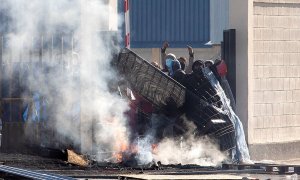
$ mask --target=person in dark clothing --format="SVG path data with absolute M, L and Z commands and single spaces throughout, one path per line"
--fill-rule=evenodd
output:
M 173 66 L 174 71 L 175 69 L 174 74 L 172 77 L 174 79 L 178 82 L 183 85 L 185 81 L 186 75 L 185 71 L 181 68 L 179 68 L 178 63 L 174 63 Z
M 209 67 L 213 66 L 214 62 L 211 60 L 206 60 L 205 63 L 205 67 Z
M 197 76 L 197 73 L 200 73 L 201 69 L 203 68 L 204 64 L 202 60 L 196 60 L 192 65 L 192 72 L 190 74 L 186 74 L 182 69 L 176 71 L 174 74 L 173 78 L 181 84 L 189 89 L 190 88 L 192 88 L 190 84 L 190 83 L 194 84 L 195 81 L 197 81 L 195 77 L 193 76 Z M 190 82 L 191 80 L 194 82 Z
M 192 73 L 193 73 L 201 71 L 201 70 L 204 66 L 203 60 L 196 60 L 192 65 Z
M 184 72 L 186 65 L 186 58 L 183 57 L 179 57 L 178 60 L 179 61 L 181 66 L 181 70 L 183 70 Z
M 193 63 L 192 68 L 192 72 L 191 74 L 187 74 L 184 82 L 182 82 L 185 87 L 192 92 L 197 95 L 203 95 L 203 91 L 202 93 L 201 89 L 203 78 L 202 69 L 204 66 L 204 62 L 201 60 L 197 60 Z
M 206 67 L 210 69 L 213 73 L 215 77 L 216 77 L 219 82 L 221 82 L 221 78 L 219 73 L 218 71 L 218 67 L 220 63 L 220 61 L 216 60 L 215 62 L 211 60 L 206 60 L 204 64 L 205 66 Z

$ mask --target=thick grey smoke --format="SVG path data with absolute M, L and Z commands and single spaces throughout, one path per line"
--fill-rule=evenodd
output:
M 41 69 L 34 65 L 25 67 L 29 71 L 24 79 L 24 83 L 31 93 L 35 93 L 43 99 L 41 103 L 48 109 L 48 119 L 47 126 L 56 131 L 58 137 L 45 137 L 45 141 L 54 138 L 77 145 L 81 144 L 81 152 L 90 153 L 98 152 L 98 160 L 104 160 L 109 152 L 109 156 L 126 146 L 128 134 L 126 126 L 127 122 L 124 112 L 128 109 L 127 103 L 116 94 L 110 93 L 110 86 L 117 77 L 110 65 L 112 54 L 118 51 L 118 47 L 107 46 L 114 36 L 107 33 L 103 36 L 104 31 L 111 30 L 110 17 L 117 18 L 117 14 L 113 12 L 107 1 L 95 0 L 34 0 L 30 1 L 24 0 L 2 0 L 0 6 L 5 11 L 8 18 L 6 26 L 7 27 L 6 42 L 9 50 L 4 55 L 3 61 L 9 63 L 13 61 L 30 62 L 34 64 L 40 62 L 39 66 L 48 67 Z
M 203 166 L 215 166 L 220 165 L 223 160 L 227 157 L 219 150 L 215 143 L 211 142 L 211 140 L 206 138 L 196 138 L 192 135 L 190 135 L 186 138 L 183 138 L 176 141 L 173 139 L 165 139 L 160 143 L 159 143 L 155 153 L 154 154 L 154 158 L 156 161 L 160 161 L 164 164 L 195 164 Z
M 194 124 L 185 120 L 185 125 L 188 130 L 184 135 L 178 138 L 171 137 L 165 138 L 153 147 L 155 141 L 153 137 L 153 133 L 150 132 L 147 136 L 139 138 L 137 143 L 139 151 L 138 156 L 137 154 L 138 163 L 143 164 L 150 163 L 154 161 L 157 162 L 159 161 L 163 164 L 195 164 L 203 166 L 216 166 L 220 165 L 222 161 L 226 160 L 226 155 L 219 150 L 219 148 L 213 140 L 207 137 L 196 137 L 194 133 L 196 129 Z
M 44 145 L 51 144 L 51 140 L 78 145 L 83 153 L 97 154 L 97 161 L 110 160 L 118 160 L 117 153 L 121 151 L 125 151 L 128 146 L 129 133 L 127 127 L 127 120 L 123 113 L 128 110 L 127 102 L 121 99 L 117 94 L 111 93 L 110 88 L 116 78 L 116 74 L 110 67 L 113 52 L 119 51 L 117 46 L 111 47 L 109 42 L 115 37 L 109 34 L 103 35 L 104 31 L 108 31 L 113 27 L 110 23 L 118 17 L 106 1 L 97 0 L 1 0 L 0 9 L 7 17 L 7 24 L 1 30 L 7 31 L 6 40 L 7 51 L 3 54 L 3 62 L 8 63 L 20 61 L 28 64 L 22 68 L 28 71 L 23 78 L 25 84 L 30 91 L 29 95 L 35 99 L 40 99 L 40 105 L 46 109 L 47 118 L 46 123 L 46 129 L 55 130 L 55 136 L 48 135 L 42 138 Z M 152 134 L 138 139 L 138 159 L 140 164 L 145 164 L 155 160 L 165 164 L 170 163 L 209 165 L 215 165 L 222 161 L 224 157 L 211 142 L 206 139 L 197 139 L 189 132 L 182 140 L 164 139 L 153 149 L 154 138 Z M 27 134 L 35 132 L 29 124 Z M 31 114 L 37 115 L 39 110 L 35 109 Z M 109 159 L 115 155 L 116 159 Z M 41 65 L 46 68 L 39 68 Z M 23 95 L 28 96 L 28 93 Z

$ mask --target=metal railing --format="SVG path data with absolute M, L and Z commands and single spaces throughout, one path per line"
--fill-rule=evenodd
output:
M 31 74 L 35 71 L 39 71 L 45 69 L 49 65 L 53 66 L 63 73 L 66 71 L 74 71 L 79 62 L 79 55 L 75 52 L 76 41 L 74 37 L 70 36 L 53 36 L 47 37 L 43 36 L 36 38 L 32 38 L 26 42 L 20 42 L 15 49 L 10 44 L 9 37 L 4 35 L 0 37 L 0 116 L 3 125 L 1 149 L 5 151 L 8 150 L 19 150 L 27 141 L 24 135 L 24 130 L 27 125 L 23 119 L 23 115 L 26 105 L 32 106 L 33 100 L 30 84 L 24 84 L 24 76 Z M 32 142 L 39 142 L 42 134 L 43 128 L 45 122 L 39 122 L 34 124 L 30 124 L 33 133 Z M 41 116 L 43 112 L 39 112 Z

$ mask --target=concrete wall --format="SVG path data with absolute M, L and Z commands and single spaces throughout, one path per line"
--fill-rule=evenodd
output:
M 249 25 L 248 24 L 248 10 L 249 6 L 248 4 L 252 1 L 238 0 L 229 0 L 229 29 L 236 29 L 236 106 L 236 110 L 237 114 L 240 118 L 243 124 L 246 137 L 248 140 L 248 112 L 250 112 L 248 100 L 248 93 L 249 81 L 248 77 L 251 76 L 249 69 L 251 66 L 247 65 L 252 62 L 248 56 L 249 49 L 248 48 L 251 41 L 248 41 L 248 34 L 249 36 L 248 29 Z
M 290 1 L 267 1 L 257 0 L 254 4 L 253 20 L 254 24 L 253 30 L 254 34 L 254 60 L 254 73 L 252 79 L 254 82 L 253 104 L 254 108 L 253 120 L 254 124 L 253 129 L 253 143 L 273 143 L 295 141 L 300 140 L 300 15 L 300 0 L 295 3 L 285 3 Z
M 252 159 L 266 159 L 281 160 L 300 157 L 300 54 L 300 0 L 250 0 L 246 1 L 234 0 L 230 0 L 230 9 L 229 24 L 230 28 L 236 29 L 237 35 L 237 95 L 237 112 L 244 124 L 246 130 L 246 134 Z

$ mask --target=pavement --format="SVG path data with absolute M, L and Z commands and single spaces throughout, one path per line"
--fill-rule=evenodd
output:
M 136 169 L 115 164 L 108 164 L 105 166 L 98 166 L 96 165 L 86 168 L 75 166 L 61 160 L 30 155 L 7 153 L 0 153 L 0 163 L 5 165 L 34 171 L 54 174 L 72 177 L 76 179 L 117 179 L 121 176 L 128 179 L 132 178 L 143 179 L 214 179 L 283 179 L 300 179 L 299 175 L 291 173 L 280 175 L 277 173 L 267 173 L 262 169 L 228 170 L 224 170 L 216 168 L 206 168 L 202 167 L 185 169 L 183 168 L 168 168 L 166 167 L 162 169 Z M 278 161 L 275 163 L 284 164 L 290 164 L 299 165 L 300 159 L 289 159 L 291 160 Z M 274 161 L 266 161 L 264 162 L 274 163 Z

